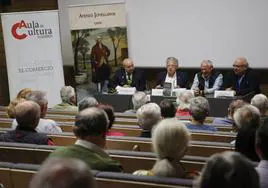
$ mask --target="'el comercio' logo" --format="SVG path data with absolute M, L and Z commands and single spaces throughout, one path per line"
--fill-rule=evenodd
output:
M 25 20 L 21 20 L 21 21 L 16 23 L 12 26 L 11 31 L 13 37 L 18 40 L 22 40 L 27 38 L 28 37 L 47 38 L 51 38 L 53 37 L 51 28 L 45 28 L 45 26 L 44 25 L 34 21 L 28 22 L 23 21 Z

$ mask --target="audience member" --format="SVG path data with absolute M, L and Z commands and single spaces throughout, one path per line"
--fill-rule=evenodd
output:
M 191 91 L 186 91 L 188 90 L 184 91 L 183 91 L 179 93 L 177 97 L 176 102 L 178 106 L 177 107 L 176 116 L 190 116 L 190 111 L 189 109 L 190 105 L 190 100 L 195 97 L 194 96 Z
M 72 111 L 77 112 L 78 110 L 77 106 L 76 105 L 76 100 L 75 91 L 73 87 L 69 86 L 65 86 L 61 88 L 60 92 L 62 103 L 60 104 L 55 105 L 52 109 L 53 110 L 57 110 Z
M 113 171 L 118 172 L 122 170 L 120 163 L 116 161 L 111 159 L 107 153 L 103 150 L 105 146 L 106 142 L 106 134 L 108 126 L 109 121 L 106 113 L 102 110 L 95 107 L 91 107 L 81 111 L 78 115 L 75 120 L 75 125 L 73 129 L 74 134 L 78 138 L 74 145 L 66 147 L 56 149 L 49 157 L 60 157 L 67 158 L 65 157 L 77 158 L 82 160 L 88 164 L 93 170 L 108 171 Z
M 166 177 L 171 177 L 184 178 L 186 177 L 186 173 L 184 169 L 180 163 L 181 158 L 185 155 L 189 144 L 190 138 L 190 134 L 184 124 L 177 120 L 173 118 L 166 118 L 159 122 L 159 123 L 154 130 L 152 136 L 152 142 L 153 148 L 157 155 L 157 160 L 152 169 L 148 171 L 146 170 L 139 170 L 133 173 L 136 175 L 159 176 Z
M 221 89 L 223 82 L 223 75 L 219 72 L 215 71 L 213 64 L 211 60 L 203 60 L 201 63 L 200 69 L 201 71 L 200 72 L 195 74 L 194 80 L 192 85 L 191 90 L 194 90 L 196 96 L 214 93 L 214 91 Z
M 268 101 L 267 97 L 263 94 L 258 94 L 254 96 L 251 100 L 251 105 L 252 105 L 258 108 L 261 114 L 261 117 L 264 118 L 268 116 Z
M 78 110 L 81 111 L 87 108 L 94 107 L 96 107 L 98 105 L 98 101 L 93 97 L 87 97 L 83 99 L 78 103 Z
M 26 96 L 26 100 L 33 101 L 39 104 L 41 110 L 40 113 L 40 118 L 37 128 L 36 126 L 36 131 L 42 133 L 51 134 L 55 134 L 62 133 L 62 131 L 60 127 L 58 127 L 55 121 L 50 119 L 44 119 L 46 115 L 47 110 L 47 106 L 48 102 L 46 98 L 45 97 L 45 93 L 41 91 L 32 91 Z M 15 119 L 12 123 L 12 127 L 14 130 L 17 126 L 18 124 Z
M 233 100 L 230 104 L 228 108 L 228 116 L 224 118 L 214 118 L 213 120 L 213 124 L 229 125 L 233 125 L 234 123 L 233 116 L 235 111 L 240 108 L 246 104 L 247 104 L 246 102 L 240 99 L 236 99 L 238 100 Z M 236 129 L 235 126 L 234 128 Z
M 255 107 L 251 105 L 244 105 L 244 106 L 236 110 L 234 114 L 234 121 L 237 127 L 238 131 L 235 144 L 235 150 L 246 156 L 248 158 L 254 161 L 259 161 L 259 158 L 255 150 L 255 136 L 257 128 L 260 126 L 260 114 L 259 110 Z
M 23 101 L 24 98 L 25 100 L 26 95 L 32 91 L 30 88 L 25 88 L 21 90 L 20 90 L 15 99 L 13 99 L 10 103 L 7 108 L 7 113 L 9 118 L 15 118 L 14 113 L 15 106 L 17 105 L 19 101 Z
M 256 94 L 260 93 L 260 83 L 258 75 L 250 68 L 247 59 L 243 57 L 238 57 L 235 61 L 233 65 L 233 71 L 228 74 L 228 75 L 224 77 L 224 85 L 225 89 L 230 90 L 234 90 L 236 93 L 236 95 L 244 95 L 250 93 L 254 93 Z
M 116 131 L 111 130 L 112 127 L 115 119 L 114 110 L 112 106 L 111 105 L 99 104 L 98 107 L 99 108 L 105 111 L 108 117 L 109 123 L 108 128 L 106 134 L 106 136 L 125 136 L 124 133 Z
M 192 117 L 191 122 L 186 124 L 187 128 L 192 130 L 207 131 L 216 131 L 218 130 L 214 127 L 213 126 L 204 124 L 205 120 L 208 115 L 210 110 L 208 100 L 205 98 L 200 96 L 192 99 L 191 98 L 190 105 L 190 113 Z
M 135 93 L 134 93 L 132 97 L 132 101 L 133 109 L 128 110 L 123 113 L 133 114 L 136 114 L 137 111 L 140 107 L 150 101 L 148 99 L 146 93 L 142 92 L 137 92 Z
M 267 188 L 268 186 L 268 121 L 266 121 L 263 125 L 258 128 L 256 134 L 256 151 L 258 155 L 261 160 L 258 165 L 256 169 L 258 173 L 260 178 L 260 182 L 261 188 Z
M 173 103 L 174 102 L 172 102 L 169 100 L 164 99 L 164 100 L 161 101 L 159 105 L 159 106 L 161 110 L 161 114 L 162 118 L 170 118 L 175 117 L 176 112 L 176 108 Z
M 137 112 L 138 125 L 141 127 L 142 131 L 140 137 L 146 137 L 150 138 L 151 136 L 151 132 L 153 128 L 158 122 L 161 118 L 161 110 L 159 106 L 155 103 L 149 103 L 140 107 Z
M 56 158 L 50 158 L 43 163 L 39 171 L 35 174 L 30 183 L 29 188 L 97 188 L 96 183 L 90 171 L 90 168 L 82 161 L 77 159 L 69 158 L 64 159 Z
M 16 129 L 0 135 L 0 141 L 5 142 L 12 142 L 27 143 L 31 144 L 48 145 L 54 145 L 54 144 L 51 139 L 48 138 L 46 134 L 41 133 L 37 133 L 35 130 L 38 124 L 40 117 L 40 106 L 34 102 L 32 101 L 26 101 L 19 103 L 15 108 L 15 114 L 16 120 L 18 123 L 18 127 L 17 125 Z
M 116 88 L 117 86 L 128 87 L 135 87 L 137 91 L 142 91 L 146 90 L 146 81 L 145 76 L 143 71 L 139 70 L 134 67 L 134 62 L 130 59 L 124 59 L 122 63 L 123 67 L 117 70 L 114 75 L 110 83 L 110 88 Z
M 156 88 L 162 88 L 165 82 L 167 82 L 171 83 L 173 88 L 186 88 L 187 86 L 187 82 L 188 82 L 186 73 L 183 72 L 178 70 L 179 66 L 178 63 L 178 59 L 174 57 L 168 57 L 166 61 L 166 71 L 158 74 L 156 82 Z
M 196 188 L 259 188 L 259 179 L 258 175 L 251 162 L 244 157 L 238 153 L 229 151 L 219 154 L 215 154 L 211 157 L 203 168 L 201 175 L 193 187 Z

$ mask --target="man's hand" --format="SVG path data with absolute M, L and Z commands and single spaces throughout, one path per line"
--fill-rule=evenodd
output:
M 158 89 L 162 89 L 164 88 L 160 85 L 158 85 L 154 88 Z
M 122 86 L 125 88 L 131 87 L 131 86 L 126 84 Z

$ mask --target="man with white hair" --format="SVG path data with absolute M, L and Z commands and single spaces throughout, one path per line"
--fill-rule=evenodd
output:
M 55 105 L 52 109 L 53 110 L 72 111 L 77 112 L 78 110 L 77 106 L 75 106 L 76 100 L 75 91 L 73 87 L 69 86 L 65 86 L 61 88 L 60 93 L 62 102 L 63 103 Z
M 97 100 L 96 99 L 96 98 L 90 96 L 88 97 L 87 97 L 81 100 L 78 104 L 78 108 L 79 112 L 87 108 L 94 107 L 95 107 L 99 104 Z
M 161 110 L 159 106 L 155 103 L 149 103 L 142 106 L 138 109 L 136 114 L 137 116 L 138 121 L 138 125 L 142 128 L 142 132 L 140 136 L 141 137 L 146 137 L 150 138 L 151 136 L 151 132 L 153 128 L 158 122 L 160 119 L 161 121 Z
M 236 110 L 234 114 L 234 121 L 237 127 L 238 131 L 235 144 L 235 150 L 241 153 L 250 159 L 254 161 L 259 161 L 259 158 L 255 150 L 255 137 L 256 131 L 260 125 L 260 113 L 258 109 L 255 106 L 251 105 L 244 105 L 244 106 Z
M 149 101 L 147 96 L 145 92 L 140 92 L 142 91 L 134 93 L 132 97 L 132 101 L 133 109 L 128 110 L 123 113 L 133 114 L 137 114 L 136 113 L 138 109 Z
M 122 63 L 122 68 L 118 69 L 115 73 L 109 84 L 109 88 L 116 88 L 117 86 L 128 87 L 135 87 L 137 91 L 144 91 L 146 88 L 146 81 L 145 76 L 143 71 L 139 70 L 134 67 L 134 61 L 128 58 L 126 59 L 124 59 Z
M 254 96 L 251 100 L 251 105 L 252 105 L 258 108 L 260 112 L 262 117 L 266 117 L 268 114 L 268 101 L 267 97 L 263 94 L 258 94 Z
M 213 66 L 213 64 L 211 60 L 203 60 L 201 63 L 200 69 L 201 71 L 200 72 L 195 74 L 194 80 L 192 85 L 191 90 L 194 90 L 196 96 L 201 95 L 209 94 L 213 93 L 217 90 L 218 90 L 222 87 L 223 79 L 223 75 L 215 70 Z
M 40 119 L 38 125 L 35 130 L 40 133 L 53 134 L 57 134 L 62 133 L 62 131 L 60 127 L 58 127 L 55 121 L 50 119 L 45 119 L 46 113 L 47 113 L 47 109 L 48 101 L 47 101 L 45 92 L 39 91 L 31 91 L 30 93 L 26 95 L 26 100 L 35 102 L 39 105 L 41 110 L 40 113 Z M 18 124 L 16 120 L 15 119 L 12 123 L 12 128 L 14 129 L 16 128 Z
M 258 75 L 250 68 L 249 69 L 249 64 L 246 58 L 242 57 L 239 57 L 234 61 L 233 66 L 233 71 L 228 74 L 224 79 L 224 88 L 227 90 L 231 90 L 235 91 L 236 95 L 244 95 L 249 93 L 253 93 L 256 94 L 260 93 L 260 83 Z

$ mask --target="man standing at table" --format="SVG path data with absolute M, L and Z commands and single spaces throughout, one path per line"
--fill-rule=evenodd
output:
M 233 70 L 232 72 L 228 74 L 224 80 L 224 86 L 226 90 L 234 90 L 236 93 L 236 95 L 244 95 L 252 92 L 252 94 L 256 94 L 260 93 L 260 84 L 258 76 L 249 66 L 247 59 L 243 57 L 239 57 L 234 61 L 233 66 Z
M 110 88 L 116 88 L 116 86 L 129 87 L 136 87 L 136 90 L 139 91 L 144 91 L 146 88 L 146 80 L 143 71 L 135 69 L 134 64 L 134 63 L 131 59 L 127 58 L 128 59 L 124 59 L 122 63 L 122 68 L 118 69 L 111 80 L 110 84 Z
M 173 57 L 168 57 L 166 61 L 166 71 L 159 73 L 157 77 L 156 88 L 162 88 L 165 82 L 168 82 L 172 84 L 172 88 L 183 88 L 187 87 L 187 77 L 186 73 L 182 72 L 183 71 L 178 71 L 178 62 L 177 58 Z
M 221 87 L 223 82 L 223 78 L 222 74 L 214 70 L 212 61 L 208 60 L 203 60 L 201 63 L 200 69 L 201 71 L 200 72 L 195 74 L 194 80 L 192 85 L 191 90 L 194 90 L 196 96 L 197 95 L 201 95 L 214 93 L 215 90 L 219 90 Z

